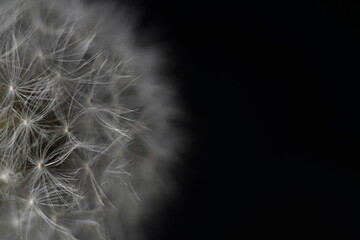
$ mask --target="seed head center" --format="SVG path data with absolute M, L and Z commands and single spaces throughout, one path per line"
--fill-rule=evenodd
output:
M 36 205 L 36 203 L 35 199 L 30 199 L 29 204 L 32 206 Z

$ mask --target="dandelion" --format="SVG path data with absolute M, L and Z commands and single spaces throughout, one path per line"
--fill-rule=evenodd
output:
M 79 1 L 61 0 L 5 0 L 0 2 L 0 231 L 1 239 L 38 239 L 138 239 L 142 236 L 138 226 L 143 214 L 149 209 L 144 202 L 150 202 L 152 194 L 159 181 L 159 172 L 170 158 L 174 143 L 170 121 L 174 115 L 169 88 L 156 78 L 154 64 L 148 61 L 148 53 L 136 50 L 131 41 L 132 33 L 125 28 L 127 22 L 119 27 L 120 21 L 106 4 L 89 5 Z

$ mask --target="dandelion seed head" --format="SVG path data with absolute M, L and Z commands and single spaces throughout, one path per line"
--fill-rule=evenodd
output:
M 61 0 L 2 0 L 0 6 L 0 109 L 0 238 L 6 240 L 44 240 L 48 239 L 91 240 L 124 239 L 143 239 L 139 227 L 144 213 L 152 209 L 139 202 L 151 202 L 153 193 L 158 191 L 156 183 L 160 183 L 160 169 L 165 169 L 165 163 L 171 156 L 172 129 L 169 123 L 175 112 L 170 104 L 169 90 L 155 73 L 158 66 L 150 60 L 147 52 L 136 49 L 129 19 L 119 14 L 113 14 L 111 6 L 105 3 L 94 5 L 83 1 Z

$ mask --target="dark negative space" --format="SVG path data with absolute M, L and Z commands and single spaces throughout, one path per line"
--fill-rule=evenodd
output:
M 253 1 L 238 3 L 234 1 L 182 1 L 140 0 L 135 2 L 143 11 L 143 16 L 138 24 L 140 30 L 146 29 L 155 30 L 157 37 L 150 41 L 169 46 L 170 54 L 175 60 L 169 71 L 175 78 L 183 106 L 189 117 L 181 124 L 188 132 L 187 150 L 181 155 L 182 161 L 177 164 L 173 171 L 179 192 L 168 204 L 151 216 L 143 225 L 150 239 L 259 239 L 265 237 L 279 239 L 359 239 L 360 196 L 359 123 L 360 34 L 360 4 L 352 4 L 340 1 Z

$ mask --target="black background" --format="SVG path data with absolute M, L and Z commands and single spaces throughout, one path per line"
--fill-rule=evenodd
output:
M 188 131 L 187 149 L 173 174 L 178 184 L 178 196 L 144 225 L 150 239 L 261 239 L 265 238 L 284 239 L 360 239 L 360 211 L 359 105 L 360 51 L 360 4 L 351 4 L 344 1 L 231 1 L 189 1 L 139 0 L 135 3 L 144 11 L 138 28 L 155 30 L 157 43 L 169 46 L 169 53 L 175 60 L 170 72 L 176 80 L 181 101 L 189 119 L 182 124 Z

